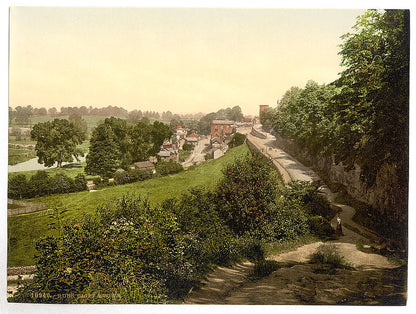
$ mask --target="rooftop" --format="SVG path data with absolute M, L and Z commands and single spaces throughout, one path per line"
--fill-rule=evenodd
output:
M 229 125 L 234 124 L 234 121 L 228 120 L 212 120 L 211 123 L 214 124 L 220 124 L 224 125 L 225 124 Z

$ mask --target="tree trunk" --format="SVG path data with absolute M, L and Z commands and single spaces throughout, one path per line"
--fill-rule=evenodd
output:
M 57 164 L 57 168 L 62 168 L 62 161 L 58 161 Z

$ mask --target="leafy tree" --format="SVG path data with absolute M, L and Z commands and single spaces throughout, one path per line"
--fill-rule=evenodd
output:
M 163 143 L 165 139 L 169 139 L 172 135 L 172 132 L 169 126 L 164 123 L 157 121 L 155 121 L 152 126 L 151 133 L 152 143 L 152 147 L 150 152 L 151 156 L 156 154 L 160 151 L 160 147 Z
M 22 198 L 26 195 L 27 191 L 28 184 L 26 176 L 23 174 L 18 174 L 18 175 L 11 177 L 8 181 L 8 197 L 13 198 Z
M 86 122 L 82 117 L 81 115 L 77 114 L 71 114 L 68 119 L 70 122 L 74 124 L 75 128 L 79 130 L 85 134 L 85 135 L 87 139 L 88 133 L 88 127 Z
M 51 193 L 52 191 L 53 183 L 50 177 L 46 171 L 37 171 L 36 174 L 31 177 L 29 181 L 29 187 L 31 196 L 38 196 L 47 195 Z
M 138 161 L 144 161 L 148 159 L 152 154 L 154 150 L 154 146 L 152 142 L 152 134 L 153 128 L 148 119 L 142 119 L 137 123 L 129 129 L 130 144 L 128 149 L 129 155 L 127 156 L 131 159 L 126 161 L 127 164 Z
M 73 123 L 71 123 L 64 119 L 55 119 L 51 121 L 36 124 L 31 131 L 31 138 L 37 141 L 35 148 L 38 158 L 38 162 L 43 164 L 48 167 L 52 166 L 56 161 L 58 168 L 62 167 L 62 162 L 72 162 L 74 157 L 78 160 L 78 156 L 83 156 L 83 152 L 77 148 L 77 145 L 81 144 L 85 138 L 85 133 L 75 127 Z
M 261 124 L 267 128 L 269 128 L 269 129 L 273 127 L 273 118 L 275 114 L 275 110 L 272 108 L 268 107 L 262 112 L 260 120 Z
M 244 144 L 246 137 L 247 136 L 243 134 L 236 132 L 238 133 L 235 133 L 228 144 L 229 148 L 233 148 L 238 146 Z
M 234 164 L 227 165 L 223 171 L 224 177 L 219 183 L 217 187 L 218 206 L 217 210 L 228 226 L 237 234 L 241 235 L 247 232 L 259 230 L 266 221 L 269 214 L 268 205 L 275 199 L 277 191 L 277 183 L 271 175 L 274 172 L 263 156 L 258 153 L 253 153 L 253 155 L 247 155 L 246 159 L 236 160 Z
M 374 182 L 376 173 L 383 163 L 389 163 L 395 165 L 403 186 L 407 185 L 408 171 L 409 77 L 409 53 L 410 49 L 409 24 L 409 10 L 368 10 L 365 14 L 359 17 L 353 32 L 342 36 L 344 42 L 341 47 L 342 64 L 345 68 L 336 84 L 342 88 L 336 99 L 336 108 L 339 113 L 337 121 L 339 125 L 339 139 L 335 142 L 337 157 L 350 164 L 357 163 L 363 167 L 363 176 L 370 185 Z
M 116 135 L 109 124 L 103 123 L 96 127 L 92 134 L 90 142 L 89 152 L 86 158 L 87 164 L 85 168 L 85 173 L 93 175 L 99 175 L 108 179 L 116 171 L 120 164 L 120 151 Z
M 315 152 L 320 151 L 327 151 L 336 131 L 337 126 L 334 114 L 330 109 L 332 99 L 338 91 L 333 85 L 320 85 L 313 81 L 309 81 L 303 89 L 293 88 L 286 92 L 281 101 L 272 120 L 276 130 L 282 134 L 296 140 L 300 144 L 305 146 Z
M 183 171 L 184 169 L 182 165 L 178 163 L 173 161 L 174 160 L 169 160 L 168 162 L 161 160 L 156 165 L 156 172 L 162 176 L 166 176 L 165 175 L 177 173 Z

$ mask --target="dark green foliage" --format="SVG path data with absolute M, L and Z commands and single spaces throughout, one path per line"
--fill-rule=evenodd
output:
M 51 189 L 52 194 L 67 193 L 74 191 L 75 190 L 74 181 L 70 178 L 67 176 L 63 174 L 57 174 L 52 178 L 51 182 L 52 184 Z
M 20 174 L 10 178 L 8 181 L 8 197 L 13 198 L 24 198 L 27 192 L 27 188 L 28 184 L 26 176 L 22 174 Z
M 334 108 L 339 114 L 337 121 L 340 129 L 336 143 L 336 154 L 339 159 L 351 165 L 357 163 L 363 168 L 363 178 L 371 185 L 375 180 L 376 174 L 383 163 L 395 164 L 402 187 L 407 185 L 408 171 L 409 89 L 409 59 L 410 43 L 409 10 L 403 10 L 368 10 L 365 14 L 359 17 L 352 33 L 345 34 L 342 38 L 344 42 L 341 48 L 342 65 L 346 67 L 336 84 L 341 88 L 341 93 L 337 96 Z
M 265 250 L 265 241 L 259 238 L 255 235 L 249 234 L 251 233 L 246 233 L 244 236 L 238 237 L 237 245 L 241 255 L 246 258 L 251 262 L 255 263 L 259 263 L 265 260 L 266 253 Z
M 147 118 L 143 118 L 134 125 L 128 125 L 126 121 L 122 119 L 112 117 L 107 119 L 95 129 L 92 135 L 90 143 L 90 150 L 87 156 L 87 166 L 85 170 L 87 174 L 96 174 L 108 178 L 112 176 L 119 167 L 126 169 L 134 162 L 147 160 L 150 156 L 154 156 L 159 151 L 163 141 L 172 135 L 168 125 L 157 121 L 152 124 Z
M 74 187 L 75 191 L 83 191 L 87 190 L 87 181 L 84 175 L 83 174 L 79 174 L 75 176 L 74 181 Z
M 50 177 L 46 171 L 37 171 L 28 181 L 25 175 L 20 175 L 14 176 L 9 179 L 8 196 L 12 198 L 28 198 L 54 194 L 66 193 L 82 191 L 87 189 L 85 177 L 81 174 L 79 174 L 73 179 L 64 174 L 58 173 L 54 177 Z
M 236 132 L 238 133 L 235 133 L 228 144 L 229 148 L 233 148 L 243 144 L 245 142 L 246 136 L 243 134 Z
M 72 123 L 65 119 L 53 119 L 55 120 L 36 124 L 31 131 L 31 138 L 37 141 L 35 148 L 38 158 L 38 162 L 43 164 L 48 167 L 53 166 L 57 161 L 57 166 L 61 167 L 63 161 L 72 162 L 74 157 L 78 160 L 78 156 L 83 156 L 83 152 L 77 148 L 77 145 L 82 144 L 85 138 L 85 132 L 79 129 Z
M 155 167 L 156 169 L 156 173 L 162 176 L 165 176 L 170 174 L 174 174 L 180 172 L 184 170 L 182 165 L 172 160 L 170 160 L 167 162 L 162 160 L 158 162 Z
M 224 177 L 219 183 L 217 188 L 218 206 L 217 210 L 228 226 L 237 234 L 241 235 L 249 231 L 261 229 L 261 226 L 269 214 L 268 204 L 274 201 L 277 191 L 277 181 L 273 182 L 271 175 L 274 171 L 262 155 L 253 152 L 253 156 L 249 155 L 244 159 L 240 160 L 236 160 L 234 164 L 228 165 L 223 171 Z
M 331 99 L 338 91 L 334 86 L 328 85 L 319 85 L 313 81 L 309 81 L 306 85 L 304 89 L 294 88 L 289 89 L 280 101 L 279 106 L 273 118 L 269 118 L 272 124 L 278 132 L 295 140 L 299 143 L 307 147 L 312 151 L 316 152 L 320 151 L 331 152 L 328 146 L 329 142 L 333 140 L 334 133 L 337 126 L 334 120 L 333 111 L 330 110 Z
M 277 261 L 271 260 L 264 260 L 255 264 L 253 270 L 253 276 L 260 278 L 265 277 L 269 275 L 275 271 L 279 269 L 279 265 Z
M 191 144 L 185 143 L 182 148 L 184 151 L 192 151 L 194 148 L 195 147 Z
M 37 173 L 32 176 L 29 181 L 29 187 L 31 196 L 37 196 L 48 195 L 54 192 L 52 190 L 54 185 L 54 184 L 52 179 L 51 179 L 46 171 L 37 171 Z
M 280 197 L 276 202 L 269 205 L 269 218 L 267 224 L 263 227 L 264 231 L 264 237 L 273 241 L 283 241 L 289 239 L 295 239 L 299 236 L 307 233 L 310 231 L 308 223 L 308 215 L 307 213 L 299 202 L 287 196 L 285 197 Z
M 324 217 L 328 220 L 332 219 L 335 214 L 335 210 L 331 208 L 330 204 L 328 202 L 323 195 L 319 193 L 316 186 L 307 182 L 295 181 L 290 183 L 288 188 L 284 191 L 286 198 L 299 202 L 302 208 L 307 211 L 308 215 L 313 216 L 318 215 Z
M 214 210 L 205 211 L 205 205 L 209 204 L 210 194 L 200 190 L 190 191 L 191 197 L 184 196 L 180 199 L 166 202 L 162 208 L 150 206 L 146 200 L 127 195 L 104 206 L 98 207 L 96 217 L 85 217 L 82 223 L 71 222 L 65 225 L 59 237 L 47 237 L 38 242 L 36 247 L 39 253 L 37 257 L 38 271 L 33 281 L 20 288 L 18 292 L 10 301 L 15 302 L 72 303 L 160 303 L 183 296 L 210 269 L 209 265 L 218 260 L 218 253 L 224 246 L 227 250 L 227 233 Z M 190 215 L 179 206 L 174 206 L 177 216 L 170 209 L 177 202 L 191 210 Z M 63 294 L 74 296 L 62 299 Z M 100 297 L 99 295 L 112 295 L 109 297 Z M 91 297 L 81 297 L 90 293 Z M 201 223 L 206 227 L 201 229 Z
M 344 259 L 340 256 L 336 247 L 334 244 L 321 244 L 317 249 L 315 253 L 311 255 L 310 261 L 311 263 L 318 264 L 326 264 L 330 266 L 332 268 L 349 268 L 349 266 Z
M 143 181 L 149 179 L 153 177 L 153 174 L 151 170 L 147 170 L 133 169 L 135 170 L 131 170 L 120 172 L 121 173 L 116 173 L 114 177 L 114 182 L 118 185 L 119 185 L 136 182 L 139 181 Z
M 343 42 L 340 53 L 345 70 L 340 73 L 340 78 L 330 85 L 320 85 L 309 81 L 303 89 L 293 88 L 285 93 L 272 120 L 276 130 L 282 134 L 289 137 L 314 152 L 322 152 L 335 155 L 337 163 L 341 161 L 351 170 L 357 163 L 362 171 L 362 180 L 370 186 L 374 184 L 378 172 L 384 164 L 393 165 L 397 172 L 395 178 L 403 190 L 401 199 L 407 199 L 408 169 L 409 93 L 409 10 L 368 10 L 365 14 L 359 17 L 356 24 L 353 28 L 354 32 L 342 36 Z
M 87 164 L 85 168 L 85 173 L 93 175 L 99 175 L 106 178 L 110 178 L 120 165 L 120 159 L 119 161 L 120 151 L 118 141 L 114 132 L 110 126 L 104 123 L 99 125 L 93 132 L 91 138 L 89 152 L 86 158 Z
M 262 113 L 260 119 L 260 123 L 267 129 L 272 129 L 274 126 L 274 119 L 273 119 L 276 113 L 275 109 L 268 107 L 270 108 L 265 108 Z
M 322 238 L 334 236 L 334 230 L 331 226 L 329 221 L 323 217 L 321 216 L 313 216 L 309 218 L 308 222 L 311 232 L 318 236 Z

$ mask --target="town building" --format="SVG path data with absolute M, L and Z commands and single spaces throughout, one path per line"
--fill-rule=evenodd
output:
M 192 130 L 190 134 L 185 137 L 186 142 L 189 144 L 195 145 L 197 144 L 199 140 L 199 136 Z
M 222 144 L 227 134 L 228 135 L 232 134 L 234 125 L 234 121 L 226 120 L 211 120 L 211 139 L 215 138 L 219 138 Z

